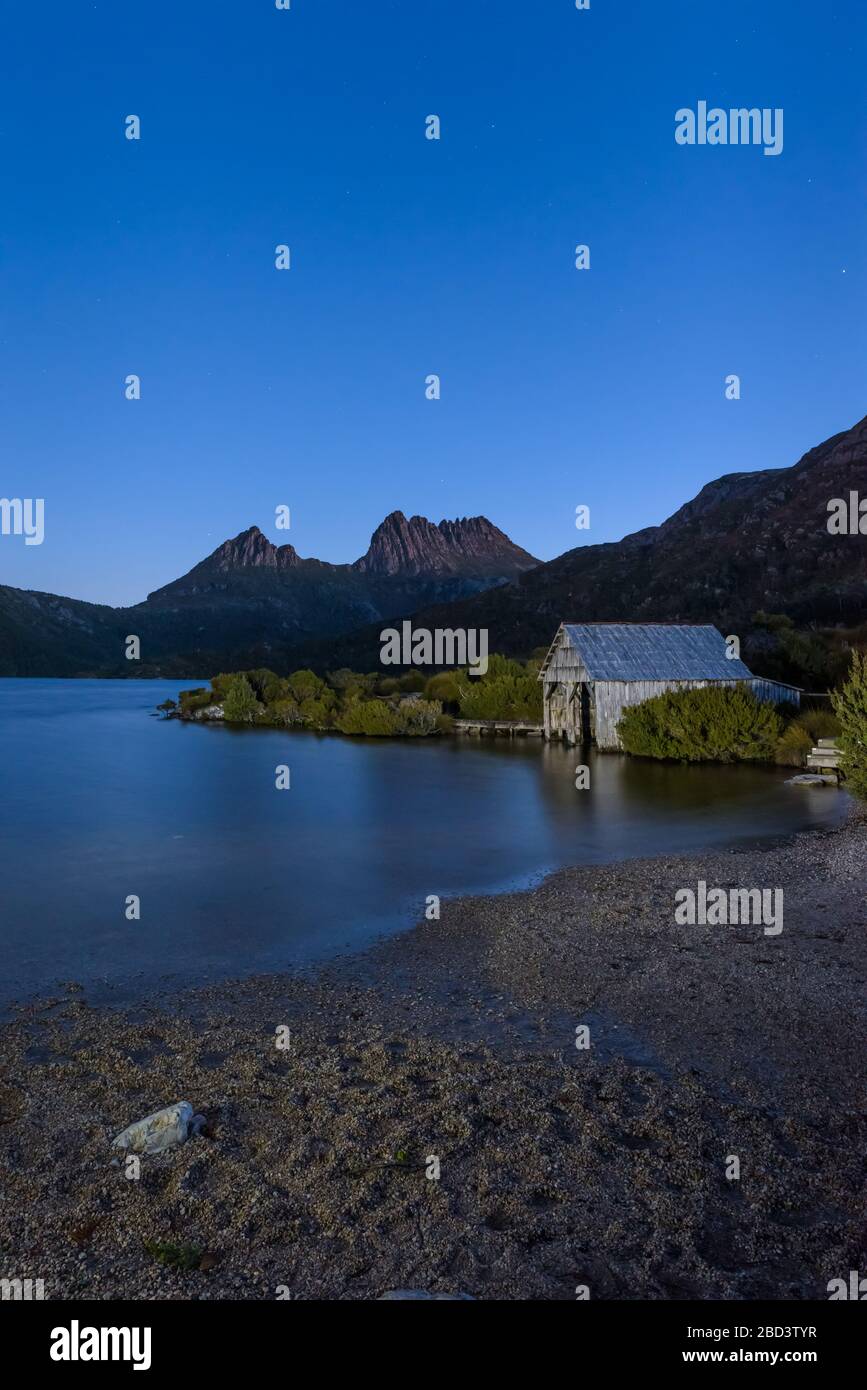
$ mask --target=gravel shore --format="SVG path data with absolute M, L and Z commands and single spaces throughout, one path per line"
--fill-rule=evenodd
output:
M 867 1266 L 864 1244 L 864 1038 L 867 821 L 855 811 L 841 830 L 798 835 L 781 844 L 561 871 L 526 893 L 443 902 L 441 918 L 307 977 L 268 976 L 164 997 L 129 1010 L 93 1009 L 73 982 L 58 997 L 21 1006 L 0 1034 L 0 1277 L 44 1279 L 47 1298 L 374 1299 L 397 1287 L 493 1299 L 574 1299 L 580 1286 L 594 1299 L 825 1299 L 827 1282 Z M 673 894 L 701 880 L 712 886 L 784 888 L 784 930 L 772 937 L 759 926 L 677 926 Z M 142 1159 L 140 1179 L 111 1164 L 111 1139 L 130 1122 L 182 1098 L 207 1117 L 205 1130 L 178 1149 Z M 579 1026 L 588 1026 L 590 1047 L 575 1047 Z M 291 1030 L 288 1050 L 275 1045 L 280 1027 Z

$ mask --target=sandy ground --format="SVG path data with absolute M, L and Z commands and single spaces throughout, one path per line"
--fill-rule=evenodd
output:
M 827 1281 L 867 1267 L 864 1237 L 865 928 L 867 924 L 867 821 L 855 813 L 840 831 L 800 835 L 774 846 L 562 871 L 526 894 L 443 902 L 442 918 L 308 978 L 268 977 L 171 996 L 131 1011 L 94 1010 L 72 982 L 60 998 L 22 1006 L 0 1035 L 0 1277 L 44 1278 L 47 1298 L 373 1299 L 396 1287 L 495 1299 L 574 1299 L 580 1285 L 594 1298 L 825 1299 Z M 700 879 L 714 886 L 784 888 L 784 929 L 675 925 L 673 892 Z M 206 1131 L 175 1150 L 144 1159 L 138 1181 L 111 1165 L 110 1140 L 130 1122 L 182 1098 L 207 1117 Z M 577 1026 L 589 1025 L 590 1048 L 575 1048 Z M 279 1026 L 292 1030 L 289 1050 L 275 1046 Z

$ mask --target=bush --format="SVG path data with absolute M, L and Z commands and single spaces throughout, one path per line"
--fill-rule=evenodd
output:
M 420 693 L 424 691 L 426 682 L 424 677 L 420 671 L 414 670 L 406 673 L 398 679 L 399 688 L 402 692 L 409 693 Z
M 832 694 L 832 704 L 841 728 L 838 744 L 842 754 L 840 765 L 850 791 L 862 798 L 867 798 L 867 653 L 853 652 L 849 678 L 839 691 Z
M 302 702 L 299 708 L 301 719 L 306 727 L 315 730 L 322 730 L 331 726 L 332 720 L 332 707 L 334 699 L 332 692 L 323 689 L 320 698 L 309 698 Z
M 355 700 L 351 701 L 337 718 L 335 724 L 339 731 L 345 734 L 363 735 L 377 737 L 393 736 L 401 732 L 401 720 L 398 712 L 385 702 L 377 699 L 365 700 Z
M 286 699 L 278 700 L 268 706 L 267 714 L 269 722 L 282 727 L 300 726 L 304 722 L 298 705 L 293 699 Z
M 329 686 L 334 690 L 347 696 L 356 695 L 372 694 L 380 678 L 379 673 L 364 674 L 355 672 L 348 668 L 341 668 L 336 671 L 328 673 L 327 680 Z M 397 680 L 394 687 L 397 688 Z
M 789 616 L 760 612 L 753 615 L 751 631 L 747 635 L 744 654 L 755 670 L 768 678 L 791 682 L 813 689 L 827 689 L 844 677 L 848 662 L 848 655 L 841 643 L 840 635 L 832 630 L 797 630 Z
M 782 729 L 782 720 L 773 705 L 758 701 L 752 691 L 741 687 L 711 686 L 672 691 L 626 709 L 618 725 L 618 732 L 625 751 L 638 756 L 685 761 L 767 761 L 773 758 Z
M 810 735 L 814 742 L 821 738 L 837 738 L 841 731 L 840 721 L 832 709 L 810 708 L 802 710 L 798 717 L 798 722 Z
M 218 701 L 228 722 L 324 730 L 335 728 L 345 733 L 377 737 L 397 735 L 422 736 L 452 731 L 454 724 L 452 713 L 467 713 L 469 717 L 542 721 L 542 689 L 536 678 L 538 660 L 522 663 L 492 653 L 485 676 L 471 678 L 465 669 L 446 670 L 426 679 L 419 669 L 387 676 L 380 672 L 361 674 L 345 668 L 329 673 L 326 681 L 307 668 L 282 678 L 266 667 L 213 676 L 210 690 L 198 689 L 180 693 L 180 713 L 189 716 Z M 159 708 L 169 714 L 168 703 Z
M 286 696 L 287 692 L 286 682 L 268 668 L 258 668 L 237 674 L 245 675 L 257 699 L 264 704 L 271 703 Z
M 426 698 L 457 707 L 461 698 L 461 686 L 459 678 L 460 673 L 452 671 L 445 671 L 431 677 L 427 682 L 424 691 Z
M 197 688 L 180 692 L 179 699 L 179 708 L 182 716 L 189 717 L 199 710 L 205 708 L 214 701 L 214 695 L 211 690 L 204 688 Z
M 242 673 L 235 677 L 228 687 L 223 703 L 224 718 L 227 722 L 250 723 L 257 719 L 262 707 L 258 703 L 252 687 L 246 675 Z
M 401 700 L 397 713 L 402 725 L 401 732 L 409 736 L 427 736 L 437 731 L 437 722 L 442 713 L 442 707 L 439 702 L 424 699 Z
M 291 674 L 285 682 L 289 696 L 302 706 L 305 701 L 319 699 L 326 688 L 326 683 L 312 671 L 308 669 L 301 669 Z
M 526 720 L 537 723 L 542 721 L 542 692 L 540 683 L 532 676 L 521 671 L 520 675 L 506 674 L 470 679 L 462 687 L 460 706 L 460 718 L 503 720 Z
M 775 755 L 775 760 L 778 764 L 803 768 L 806 764 L 806 760 L 812 749 L 814 740 L 812 734 L 798 721 L 794 721 L 786 729 L 778 740 Z

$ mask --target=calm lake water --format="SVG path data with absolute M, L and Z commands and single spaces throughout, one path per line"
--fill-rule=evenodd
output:
M 91 998 L 132 996 L 167 975 L 183 983 L 301 965 L 366 945 L 378 935 L 408 926 L 421 915 L 426 895 L 486 892 L 526 884 L 554 867 L 691 849 L 837 823 L 846 799 L 834 791 L 787 787 L 787 772 L 765 768 L 685 768 L 590 754 L 591 789 L 578 792 L 573 783 L 579 752 L 533 740 L 368 740 L 167 723 L 151 716 L 156 703 L 197 682 L 20 680 L 0 679 L 0 940 L 4 954 L 0 998 L 22 997 L 73 979 L 87 985 Z M 124 900 L 132 893 L 141 897 L 141 921 L 126 921 Z M 291 767 L 291 790 L 275 790 L 275 766 Z

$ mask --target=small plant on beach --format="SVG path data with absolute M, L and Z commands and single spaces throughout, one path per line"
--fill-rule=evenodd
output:
M 867 653 L 854 652 L 848 679 L 839 691 L 832 693 L 832 704 L 841 728 L 838 744 L 841 754 L 840 767 L 847 780 L 847 786 L 857 796 L 867 799 Z
M 183 1271 L 188 1271 L 199 1268 L 202 1260 L 203 1252 L 200 1248 L 193 1245 L 159 1241 L 146 1241 L 144 1245 L 146 1250 L 156 1262 L 168 1268 Z
M 773 759 L 783 726 L 782 718 L 772 704 L 759 701 L 751 691 L 738 686 L 709 685 L 704 687 L 670 691 L 627 709 L 617 727 L 624 751 L 637 756 L 693 762 L 769 761 Z

